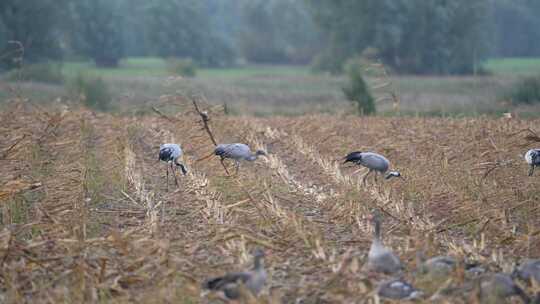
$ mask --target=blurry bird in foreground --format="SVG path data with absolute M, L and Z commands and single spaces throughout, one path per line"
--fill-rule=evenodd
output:
M 374 226 L 374 235 L 370 249 L 368 255 L 368 260 L 366 265 L 368 270 L 370 270 L 387 274 L 394 274 L 402 271 L 403 267 L 398 257 L 388 248 L 383 245 L 381 238 L 381 216 L 377 210 L 369 217 Z
M 241 297 L 242 293 L 242 287 L 244 287 L 256 297 L 266 284 L 267 278 L 267 273 L 264 264 L 264 252 L 260 249 L 256 249 L 253 253 L 254 261 L 254 265 L 252 269 L 248 271 L 228 273 L 223 276 L 212 278 L 206 281 L 202 284 L 202 288 L 214 291 L 222 292 L 227 299 L 237 299 Z

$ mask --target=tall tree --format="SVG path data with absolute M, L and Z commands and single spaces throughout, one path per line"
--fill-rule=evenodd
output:
M 75 52 L 86 57 L 93 59 L 97 66 L 102 67 L 116 67 L 123 55 L 123 43 L 122 34 L 124 29 L 122 28 L 124 15 L 122 8 L 123 1 L 95 0 L 77 0 L 71 2 L 73 29 L 70 33 L 72 46 Z
M 292 0 L 251 0 L 244 3 L 241 7 L 241 13 L 242 27 L 239 31 L 238 42 L 241 54 L 248 60 L 254 62 L 281 63 L 308 63 L 320 47 L 321 36 L 309 13 L 305 2 Z
M 152 53 L 162 57 L 186 57 L 191 58 L 202 65 L 209 65 L 214 66 L 227 64 L 232 58 L 232 51 L 222 39 L 215 34 L 205 13 L 205 8 L 204 3 L 196 0 L 152 0 L 147 3 L 145 11 L 146 21 L 146 39 Z
M 506 57 L 540 56 L 540 17 L 540 1 L 532 0 L 495 0 L 492 2 L 493 10 L 493 22 L 495 38 L 495 45 L 493 49 L 492 55 Z
M 278 40 L 278 33 L 276 28 L 273 23 L 270 5 L 270 2 L 264 1 L 253 1 L 245 4 L 242 10 L 242 18 L 244 26 L 240 33 L 239 42 L 239 46 L 242 53 L 250 62 L 271 63 L 283 62 L 285 58 L 284 51 Z
M 399 71 L 413 73 L 426 73 L 449 74 L 473 72 L 475 64 L 487 54 L 488 36 L 484 32 L 488 29 L 489 11 L 489 0 L 429 0 L 366 0 L 362 1 L 348 0 L 325 1 L 321 0 L 306 0 L 310 5 L 315 20 L 332 42 L 325 59 L 336 61 L 339 68 L 346 58 L 358 54 L 368 47 L 376 48 L 380 58 L 387 64 Z M 326 66 L 337 66 L 331 64 Z
M 57 59 L 61 57 L 62 53 L 61 47 L 63 39 L 61 28 L 66 19 L 66 0 L 51 0 L 31 1 L 9 0 L 2 0 L 0 3 L 0 55 L 6 55 L 2 61 L 4 67 L 13 67 L 14 65 L 12 58 L 9 54 L 13 54 L 19 46 L 7 42 L 12 41 L 19 41 L 24 47 L 24 58 L 25 62 L 33 62 L 51 59 Z

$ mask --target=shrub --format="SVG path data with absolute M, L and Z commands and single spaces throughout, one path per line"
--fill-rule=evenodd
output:
M 62 73 L 62 68 L 61 64 L 55 63 L 38 63 L 36 64 L 26 65 L 21 68 L 15 69 L 8 72 L 6 76 L 6 80 L 13 81 L 31 81 L 47 83 L 62 83 L 64 80 Z
M 171 58 L 167 60 L 167 62 L 169 71 L 176 75 L 182 76 L 185 77 L 195 77 L 196 75 L 196 71 L 197 67 L 195 63 L 192 59 L 183 59 Z
M 516 83 L 510 93 L 507 97 L 512 103 L 519 104 L 527 104 L 540 103 L 540 76 L 530 76 L 532 77 L 527 77 Z
M 352 61 L 347 64 L 345 68 L 349 79 L 349 84 L 345 87 L 342 90 L 347 99 L 357 106 L 359 113 L 363 115 L 367 115 L 374 114 L 376 111 L 375 103 L 373 98 L 370 93 L 367 85 L 362 76 L 361 62 L 357 61 Z
M 94 77 L 86 76 L 79 74 L 73 81 L 70 86 L 69 90 L 75 95 L 79 96 L 83 103 L 90 108 L 97 110 L 104 111 L 109 110 L 111 105 L 112 97 L 108 85 L 104 82 L 102 78 L 98 77 Z

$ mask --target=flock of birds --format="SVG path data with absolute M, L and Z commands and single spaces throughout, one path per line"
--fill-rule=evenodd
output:
M 475 278 L 459 292 L 471 291 L 476 287 L 479 293 L 479 297 L 482 303 L 504 303 L 505 299 L 514 296 L 520 297 L 524 303 L 535 303 L 540 304 L 540 291 L 531 299 L 514 280 L 519 279 L 529 284 L 540 285 L 540 259 L 528 259 L 523 262 L 510 274 L 500 272 L 496 273 L 490 273 L 484 268 L 476 264 L 464 265 L 465 273 Z M 404 268 L 398 256 L 389 248 L 383 245 L 381 234 L 381 226 L 382 216 L 378 211 L 374 211 L 369 218 L 374 227 L 374 235 L 365 266 L 366 270 L 393 276 L 391 279 L 383 281 L 376 287 L 376 293 L 379 297 L 400 300 L 411 300 L 421 298 L 424 294 L 402 278 Z M 245 271 L 229 273 L 222 276 L 209 279 L 202 284 L 203 289 L 217 291 L 227 299 L 240 299 L 243 289 L 248 290 L 255 296 L 259 294 L 266 284 L 268 275 L 264 266 L 264 251 L 257 249 L 253 252 L 254 262 L 253 268 Z M 388 159 L 378 153 L 356 151 L 350 153 L 343 158 L 345 164 L 349 162 L 368 168 L 368 172 L 363 176 L 362 183 L 365 183 L 368 176 L 373 172 L 376 181 L 378 173 L 386 179 L 396 177 L 403 178 L 399 172 L 390 170 L 390 163 Z M 254 161 L 260 156 L 267 156 L 266 152 L 261 150 L 252 152 L 248 145 L 239 143 L 217 145 L 212 155 L 220 156 L 221 161 L 228 159 L 233 160 L 238 174 L 241 161 Z M 458 261 L 450 256 L 438 256 L 425 260 L 420 252 L 417 256 L 417 273 L 424 274 L 450 275 L 459 265 Z M 168 143 L 160 146 L 159 155 L 159 160 L 167 163 L 167 190 L 169 183 L 169 170 L 173 174 L 177 186 L 176 168 L 180 168 L 184 176 L 188 172 L 184 164 L 180 162 L 183 152 L 180 145 Z M 540 149 L 530 149 L 524 157 L 529 167 L 528 175 L 533 176 L 535 167 L 540 166 Z

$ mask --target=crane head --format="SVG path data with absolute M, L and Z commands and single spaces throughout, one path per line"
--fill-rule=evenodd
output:
M 186 167 L 182 164 L 178 163 L 175 164 L 177 165 L 175 166 L 180 167 L 181 171 L 182 171 L 183 175 L 186 175 L 188 171 L 187 171 Z
M 256 152 L 256 156 L 257 155 L 261 156 L 259 155 L 266 156 L 267 156 L 267 153 L 265 151 L 261 150 L 257 150 Z
M 252 255 L 255 257 L 263 257 L 265 256 L 265 252 L 260 248 L 255 248 L 257 249 L 253 250 Z
M 390 171 L 385 177 L 385 179 L 389 179 L 393 177 L 398 177 L 404 179 L 400 172 L 396 171 Z
M 346 160 L 344 162 L 344 164 L 348 162 L 352 162 L 354 163 L 359 162 L 362 158 L 362 152 L 360 151 L 356 151 L 350 153 L 342 159 Z

